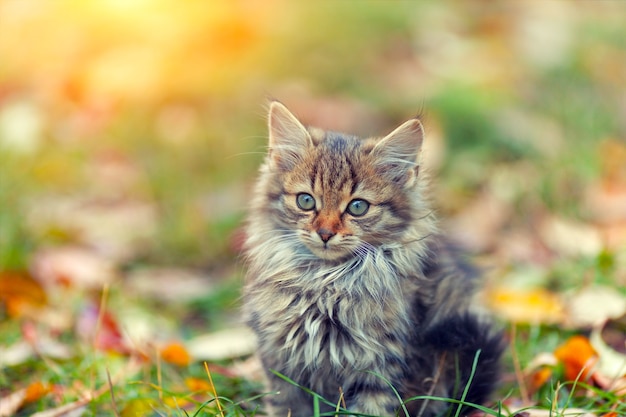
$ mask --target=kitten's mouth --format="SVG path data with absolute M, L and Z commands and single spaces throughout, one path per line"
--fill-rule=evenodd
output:
M 313 254 L 320 258 L 324 260 L 331 261 L 336 261 L 343 260 L 347 258 L 351 255 L 351 252 L 340 249 L 333 245 L 329 245 L 327 241 L 325 243 L 318 245 L 313 246 L 309 246 L 309 248 Z

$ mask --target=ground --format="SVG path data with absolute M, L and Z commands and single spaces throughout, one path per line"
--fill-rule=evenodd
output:
M 506 373 L 489 415 L 566 415 L 625 416 L 626 199 L 626 5 L 618 1 L 375 2 L 289 2 L 285 0 L 220 2 L 158 0 L 153 2 L 3 0 L 0 4 L 0 251 L 0 416 L 172 415 L 261 414 L 264 390 L 249 333 L 239 324 L 238 305 L 244 266 L 240 259 L 241 225 L 250 195 L 250 187 L 266 146 L 265 109 L 269 98 L 278 98 L 308 124 L 364 135 L 383 134 L 419 112 L 426 130 L 423 164 L 433 183 L 432 198 L 445 226 L 485 272 L 485 284 L 478 300 L 505 329 L 510 346 L 504 359 Z

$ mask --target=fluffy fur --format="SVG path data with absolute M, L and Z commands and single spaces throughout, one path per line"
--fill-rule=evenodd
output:
M 409 120 L 385 137 L 367 139 L 305 127 L 280 102 L 271 103 L 269 115 L 269 154 L 261 169 L 248 221 L 246 246 L 248 270 L 244 294 L 245 318 L 258 337 L 258 351 L 275 395 L 269 396 L 269 413 L 274 416 L 309 417 L 313 412 L 311 394 L 273 374 L 274 370 L 336 404 L 342 400 L 350 411 L 389 417 L 402 410 L 402 401 L 421 394 L 460 399 L 469 379 L 476 354 L 480 350 L 477 366 L 465 399 L 474 403 L 484 403 L 497 380 L 502 338 L 486 322 L 470 312 L 475 273 L 441 235 L 425 196 L 425 181 L 417 163 L 423 139 L 423 128 L 418 119 Z M 427 417 L 444 414 L 450 405 L 440 401 L 415 400 L 405 403 L 411 414 Z M 333 411 L 330 405 L 321 411 Z

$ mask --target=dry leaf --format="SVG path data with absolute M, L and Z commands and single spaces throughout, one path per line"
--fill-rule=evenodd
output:
M 24 400 L 26 402 L 33 402 L 38 400 L 50 392 L 52 388 L 49 384 L 44 384 L 38 381 L 39 382 L 34 382 L 29 385 L 26 389 L 26 394 Z
M 543 289 L 522 290 L 506 287 L 500 287 L 487 290 L 484 295 L 486 302 L 490 308 L 494 310 L 497 314 L 510 321 L 518 323 L 560 323 L 563 319 L 563 307 L 561 299 L 555 294 Z
M 533 371 L 527 379 L 528 388 L 531 393 L 535 392 L 545 384 L 549 381 L 553 373 L 552 368 L 548 367 L 544 367 Z
M 43 250 L 34 255 L 32 263 L 32 273 L 46 287 L 52 287 L 60 285 L 82 288 L 89 288 L 100 289 L 106 284 L 112 282 L 115 277 L 114 266 L 109 260 L 85 248 L 69 246 Z
M 188 341 L 187 346 L 190 354 L 196 360 L 207 360 L 212 361 L 240 357 L 252 353 L 256 346 L 256 342 L 253 333 L 246 327 L 235 327 L 200 336 Z
M 0 417 L 11 417 L 23 406 L 26 395 L 26 389 L 20 389 L 0 398 Z
M 541 225 L 539 231 L 542 238 L 546 245 L 556 252 L 566 256 L 595 256 L 603 250 L 602 239 L 599 230 L 591 225 L 580 223 L 575 221 L 552 216 L 545 219 Z
M 27 272 L 22 272 L 0 271 L 0 302 L 5 304 L 9 316 L 16 317 L 25 314 L 31 316 L 36 314 L 36 310 L 45 305 L 47 301 L 46 293 L 39 283 L 32 278 Z
M 184 367 L 189 365 L 191 361 L 191 357 L 186 348 L 180 343 L 176 342 L 172 342 L 163 347 L 159 352 L 162 359 L 167 362 L 175 365 Z
M 55 338 L 48 336 L 44 336 L 32 341 L 21 340 L 9 346 L 0 346 L 0 367 L 18 365 L 38 355 L 44 356 L 56 359 L 69 359 L 73 353 L 72 349 L 68 346 L 62 343 Z
M 598 354 L 599 358 L 597 366 L 598 373 L 602 376 L 612 380 L 616 380 L 626 376 L 626 314 L 621 317 L 616 319 L 608 320 L 600 325 L 598 325 L 593 329 L 590 340 L 593 348 Z M 610 389 L 606 385 L 603 389 Z
M 80 313 L 76 323 L 76 334 L 80 337 L 87 343 L 93 345 L 96 349 L 124 354 L 128 354 L 130 349 L 124 338 L 117 321 L 113 314 L 108 311 L 104 311 L 100 310 L 100 306 L 94 303 L 86 306 Z
M 212 393 L 213 389 L 209 381 L 204 379 L 193 377 L 189 377 L 185 379 L 185 384 L 190 391 L 195 392 L 207 392 Z
M 546 383 L 550 378 L 552 376 L 554 367 L 559 363 L 553 353 L 543 352 L 535 356 L 530 362 L 524 370 L 523 374 L 524 374 L 528 389 L 530 394 L 534 393 Z
M 591 327 L 602 323 L 611 318 L 619 317 L 626 312 L 626 298 L 616 289 L 604 286 L 591 286 L 582 289 L 573 295 L 566 298 L 566 310 L 565 323 L 570 326 L 581 328 Z
M 572 337 L 554 351 L 556 357 L 564 366 L 564 375 L 567 381 L 575 381 L 579 380 L 584 381 L 588 380 L 593 370 L 598 358 L 594 349 L 586 337 L 577 335 Z
M 86 406 L 92 399 L 82 399 L 51 409 L 50 409 L 32 414 L 30 417 L 79 417 L 83 415 L 86 410 Z

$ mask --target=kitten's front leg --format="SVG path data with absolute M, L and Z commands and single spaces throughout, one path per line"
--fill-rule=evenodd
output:
M 306 393 L 300 388 L 272 374 L 270 377 L 270 382 L 271 388 L 274 393 L 266 397 L 266 402 L 268 407 L 267 414 L 274 417 L 309 417 L 313 415 L 312 399 L 310 395 Z
M 401 406 L 401 401 L 394 391 L 384 379 L 377 375 L 366 373 L 359 373 L 359 379 L 355 381 L 348 388 L 346 397 L 348 398 L 347 407 L 349 411 L 378 416 L 395 416 L 398 410 Z

